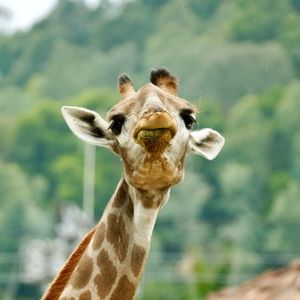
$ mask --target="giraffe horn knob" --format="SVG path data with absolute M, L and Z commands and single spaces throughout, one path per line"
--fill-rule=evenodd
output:
M 178 82 L 176 76 L 172 74 L 165 68 L 159 68 L 151 71 L 150 78 L 151 83 L 174 95 L 177 95 L 178 86 Z
M 131 80 L 127 74 L 123 73 L 118 78 L 118 85 L 119 91 L 123 100 L 125 98 L 129 95 L 135 92 L 132 81 Z

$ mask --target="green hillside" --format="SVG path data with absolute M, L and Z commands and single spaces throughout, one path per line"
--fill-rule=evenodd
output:
M 300 157 L 300 2 L 296 0 L 201 0 L 176 1 L 172 0 L 137 0 L 117 2 L 105 0 L 95 9 L 88 8 L 83 1 L 61 0 L 48 17 L 36 24 L 27 32 L 17 32 L 11 35 L 0 32 L 0 195 L 0 299 L 37 300 L 46 282 L 28 282 L 22 279 L 22 247 L 32 239 L 55 239 L 62 208 L 70 204 L 82 205 L 83 144 L 72 136 L 61 117 L 60 110 L 61 105 L 78 105 L 99 111 L 103 115 L 119 99 L 116 90 L 116 77 L 123 72 L 128 73 L 138 88 L 147 82 L 151 68 L 166 66 L 180 77 L 180 95 L 200 107 L 197 128 L 210 127 L 219 130 L 226 138 L 226 145 L 220 157 L 211 163 L 194 156 L 188 160 L 185 182 L 173 190 L 170 201 L 161 211 L 155 229 L 152 248 L 143 283 L 138 296 L 139 300 L 204 299 L 208 292 L 224 286 L 246 280 L 268 268 L 283 265 L 300 256 Z M 121 175 L 121 164 L 118 158 L 101 148 L 97 151 L 96 168 L 96 199 L 95 216 L 100 217 Z

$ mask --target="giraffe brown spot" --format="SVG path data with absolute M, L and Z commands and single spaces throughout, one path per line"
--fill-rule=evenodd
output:
M 130 220 L 132 220 L 133 219 L 134 211 L 133 203 L 131 198 L 129 196 L 127 200 L 127 205 L 125 211 Z
M 155 204 L 153 200 L 154 199 L 152 199 L 145 197 L 146 198 L 142 199 L 142 203 L 145 208 L 153 208 Z
M 84 293 L 80 295 L 79 300 L 91 300 L 92 299 L 90 291 L 88 291 L 84 292 Z
M 78 265 L 73 274 L 71 277 L 70 282 L 73 286 L 74 288 L 79 289 L 80 289 L 86 286 L 90 279 L 93 269 L 93 263 L 91 258 L 85 253 L 84 253 L 80 260 Z
M 154 199 L 153 201 L 154 196 L 148 192 L 144 190 L 140 189 L 137 189 L 139 193 L 139 198 L 141 199 L 142 203 L 145 208 L 152 208 L 154 205 Z
M 110 299 L 111 300 L 121 300 L 119 299 L 126 300 L 132 300 L 134 297 L 136 289 L 135 285 L 128 280 L 127 276 L 123 275 L 119 281 L 119 282 Z
M 105 231 L 106 227 L 104 223 L 100 223 L 102 224 L 98 225 L 94 236 L 93 239 L 93 243 L 92 245 L 94 250 L 96 250 L 100 248 L 103 242 L 105 235 Z
M 116 193 L 113 203 L 113 206 L 119 208 L 125 204 L 127 197 L 127 184 L 124 179 L 123 181 Z
M 116 279 L 117 275 L 117 271 L 111 260 L 109 258 L 108 254 L 106 250 L 102 250 L 99 254 L 97 258 L 97 263 L 100 268 L 101 272 L 101 274 L 99 274 L 95 277 L 94 281 L 97 287 L 98 295 L 99 295 L 101 299 L 106 297 L 110 291 Z
M 126 231 L 125 225 L 122 216 L 117 217 L 115 214 L 111 214 L 108 216 L 108 220 L 106 236 L 107 239 L 112 245 L 120 262 L 123 262 L 126 256 L 128 248 L 129 240 L 129 235 Z
M 165 196 L 169 188 L 169 187 L 165 188 L 160 189 L 160 191 L 158 199 L 157 199 L 155 208 L 157 208 L 161 206 L 166 200 L 166 197 Z
M 132 254 L 131 257 L 131 268 L 133 273 L 136 277 L 140 274 L 146 254 L 146 250 L 142 247 L 138 245 L 135 244 L 133 248 Z

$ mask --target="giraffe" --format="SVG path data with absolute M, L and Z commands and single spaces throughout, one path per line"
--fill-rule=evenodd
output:
M 223 289 L 217 292 L 211 293 L 206 300 L 266 300 L 270 299 L 275 300 L 296 300 L 300 299 L 300 260 L 293 260 L 288 266 L 277 269 L 272 269 L 267 271 L 253 279 L 243 283 L 239 286 L 229 287 Z
M 42 300 L 87 300 L 91 299 L 120 300 L 134 300 L 149 250 L 153 229 L 159 210 L 168 200 L 171 187 L 181 181 L 184 176 L 184 166 L 187 153 L 192 152 L 211 160 L 217 156 L 226 141 L 217 131 L 207 128 L 196 131 L 192 131 L 197 111 L 196 107 L 187 101 L 177 96 L 178 83 L 176 77 L 163 67 L 150 72 L 150 82 L 135 92 L 131 79 L 125 73 L 118 77 L 118 86 L 121 100 L 107 112 L 107 122 L 96 112 L 81 107 L 62 107 L 62 114 L 71 131 L 82 140 L 91 144 L 108 148 L 121 157 L 124 167 L 123 175 L 98 224 L 83 240 L 75 250 L 43 296 Z

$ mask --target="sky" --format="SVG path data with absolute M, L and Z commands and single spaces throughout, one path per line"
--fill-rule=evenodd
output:
M 10 32 L 18 30 L 26 30 L 30 28 L 34 23 L 44 18 L 51 11 L 58 1 L 59 0 L 0 0 L 0 7 L 4 7 L 8 9 L 11 13 L 11 17 L 9 21 L 5 25 L 4 30 Z M 84 0 L 91 6 L 96 4 L 99 0 Z

